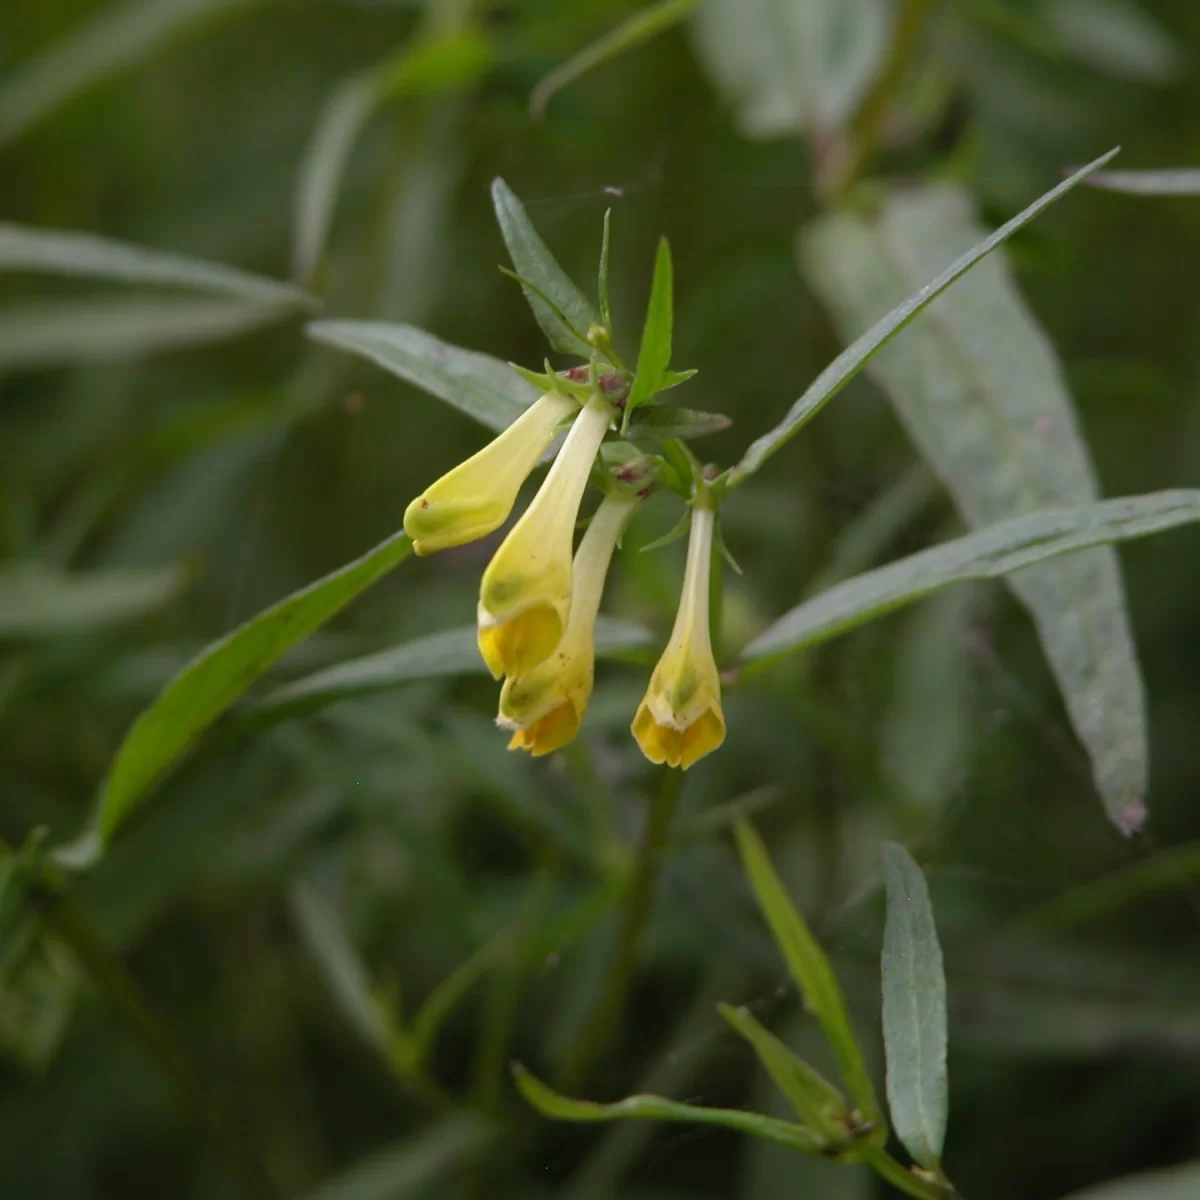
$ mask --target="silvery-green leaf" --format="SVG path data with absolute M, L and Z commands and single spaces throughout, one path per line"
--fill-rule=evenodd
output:
M 1087 180 L 1087 185 L 1099 189 L 1135 195 L 1160 196 L 1184 195 L 1189 196 L 1200 196 L 1200 169 L 1185 169 L 1111 171 L 1097 172 Z
M 1194 1200 L 1200 1193 L 1200 1160 L 1181 1165 L 1130 1175 L 1073 1193 L 1063 1200 Z
M 1019 514 L 1093 501 L 1099 489 L 1053 347 L 1018 293 L 1002 256 L 994 254 L 915 320 L 906 334 L 870 360 L 867 372 L 882 386 L 927 463 L 943 481 L 968 524 L 977 529 Z M 1111 549 L 1098 548 L 1014 575 L 1008 583 L 1033 617 L 1077 732 L 1091 756 L 1096 783 L 1112 820 L 1128 831 L 1140 824 L 1146 787 L 1147 749 L 1143 687 L 1126 610 L 1118 563 Z M 947 261 L 971 252 L 986 232 L 977 223 L 969 197 L 955 187 L 939 186 L 895 194 L 874 221 L 842 213 L 824 219 L 804 233 L 800 248 L 804 268 L 847 340 L 853 339 Z
M 732 107 L 742 130 L 749 137 L 771 137 L 844 125 L 851 116 L 877 72 L 888 44 L 890 8 L 879 0 L 709 0 L 697 10 L 693 23 L 700 58 Z
M 1183 64 L 1183 55 L 1170 34 L 1143 8 L 1126 0 L 1055 0 L 1048 12 L 1048 20 L 1064 49 L 1075 57 L 1121 79 L 1154 83 L 1165 82 L 1178 75 Z
M 883 1004 L 882 1017 L 887 1067 L 887 1092 L 892 1123 L 897 1135 L 918 1163 L 931 1171 L 939 1167 L 945 1134 L 948 1107 L 946 986 L 941 951 L 924 876 L 905 848 L 895 843 L 884 843 L 882 854 L 887 907 L 881 963 Z
M 307 328 L 308 335 L 316 341 L 363 356 L 498 432 L 508 427 L 538 395 L 536 388 L 513 372 L 509 365 L 488 355 L 457 347 L 411 325 L 380 322 L 339 320 L 312 322 Z
M 21 272 L 101 279 L 115 282 L 170 286 L 196 289 L 278 307 L 319 307 L 319 302 L 300 288 L 225 265 L 137 246 L 82 232 L 36 228 L 0 222 L 0 272 Z

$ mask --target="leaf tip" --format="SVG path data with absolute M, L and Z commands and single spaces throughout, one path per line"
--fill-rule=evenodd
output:
M 1138 797 L 1120 806 L 1113 815 L 1114 822 L 1119 831 L 1127 838 L 1132 838 L 1140 832 L 1148 815 L 1148 811 L 1143 799 Z

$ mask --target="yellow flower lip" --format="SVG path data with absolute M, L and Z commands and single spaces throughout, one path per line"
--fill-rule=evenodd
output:
M 612 410 L 598 393 L 580 411 L 538 493 L 494 555 L 482 577 L 478 610 L 478 640 L 481 653 L 494 678 L 523 676 L 549 657 L 566 631 L 572 600 L 572 545 L 575 522 L 591 468 L 611 419 Z
M 480 539 L 499 527 L 509 516 L 521 486 L 552 442 L 557 424 L 577 410 L 574 400 L 549 392 L 535 402 L 489 444 L 444 475 L 411 502 L 405 512 L 404 527 L 418 555 L 425 555 Z
M 725 736 L 725 722 L 721 706 L 720 681 L 711 645 L 709 626 L 709 583 L 715 515 L 710 509 L 694 507 L 682 595 L 672 635 L 652 675 L 646 692 L 630 728 L 647 760 L 685 769 L 721 745 Z
M 571 742 L 578 732 L 592 692 L 594 672 L 594 629 L 609 563 L 622 528 L 639 501 L 637 497 L 616 494 L 605 499 L 595 513 L 575 555 L 573 565 L 573 596 L 568 626 L 554 651 L 527 675 L 507 678 L 502 689 L 497 724 L 515 731 L 508 748 L 529 750 L 535 757 L 549 753 Z

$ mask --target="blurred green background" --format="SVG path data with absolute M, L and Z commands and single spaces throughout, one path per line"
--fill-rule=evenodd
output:
M 886 1192 L 864 1169 L 815 1162 L 714 1129 L 553 1126 L 512 1090 L 508 1059 L 552 1077 L 604 986 L 616 917 L 588 831 L 589 804 L 607 807 L 622 845 L 635 842 L 654 774 L 626 733 L 646 669 L 607 664 L 577 751 L 537 763 L 506 752 L 486 679 L 432 680 L 337 705 L 193 756 L 81 885 L 81 901 L 162 1010 L 287 1195 L 326 1200 L 426 1197 L 863 1200 Z M 1109 826 L 1027 616 L 999 584 L 947 591 L 728 693 L 726 746 L 692 770 L 628 1011 L 617 1040 L 579 1092 L 603 1100 L 646 1089 L 702 1104 L 775 1106 L 751 1054 L 713 1011 L 716 1000 L 743 1003 L 805 1054 L 820 1053 L 713 812 L 747 794 L 787 884 L 831 953 L 867 1044 L 879 1043 L 877 846 L 888 836 L 908 843 L 926 865 L 946 958 L 951 1009 L 948 1173 L 970 1200 L 1045 1200 L 1123 1174 L 1200 1156 L 1200 904 L 1185 865 L 1152 892 L 1047 932 L 1017 919 L 1092 879 L 1199 837 L 1200 531 L 1185 530 L 1120 549 L 1149 702 L 1152 770 L 1147 833 L 1130 845 Z M 590 291 L 605 208 L 613 208 L 613 302 L 621 347 L 635 351 L 657 237 L 670 237 L 676 274 L 675 366 L 700 368 L 679 402 L 735 418 L 702 452 L 724 464 L 780 416 L 840 346 L 833 325 L 795 266 L 795 235 L 817 212 L 815 134 L 748 125 L 718 61 L 727 47 L 692 19 L 580 78 L 531 120 L 529 92 L 548 71 L 640 7 L 615 0 L 407 3 L 401 0 L 5 1 L 0 19 L 0 220 L 76 230 L 288 277 L 298 173 L 317 120 L 338 86 L 434 30 L 468 40 L 373 112 L 352 152 L 311 286 L 329 316 L 413 322 L 452 342 L 538 368 L 546 347 L 504 263 L 487 184 L 503 175 L 563 265 Z M 59 841 L 75 834 L 127 726 L 189 655 L 278 598 L 351 559 L 397 528 L 412 495 L 484 441 L 471 422 L 372 366 L 307 341 L 299 316 L 240 330 L 154 291 L 17 273 L 0 275 L 0 557 L 71 568 L 187 564 L 188 586 L 135 620 L 0 641 L 0 835 L 16 845 L 41 824 Z M 1122 167 L 1194 166 L 1200 141 L 1200 9 L 1193 0 L 967 0 L 932 6 L 863 183 L 954 178 L 976 195 L 984 223 L 1000 224 L 1077 164 L 1120 142 Z M 1106 496 L 1200 484 L 1200 198 L 1150 198 L 1075 192 L 1010 244 L 1020 287 L 1061 357 Z M 134 1036 L 63 955 L 53 956 L 0 1000 L 0 1196 L 14 1200 L 207 1200 L 244 1194 Z M 919 498 L 880 558 L 898 557 L 960 530 L 881 394 L 861 377 L 729 503 L 725 532 L 745 574 L 727 573 L 725 655 L 796 602 L 842 549 L 853 521 L 902 480 Z M 401 567 L 285 661 L 276 680 L 473 620 L 476 585 L 494 540 Z M 414 1091 L 355 1028 L 358 969 L 408 1014 L 499 931 L 509 931 L 443 1027 L 429 1068 L 452 1102 Z M 656 500 L 618 557 L 605 608 L 667 633 L 684 549 L 635 553 L 675 520 Z

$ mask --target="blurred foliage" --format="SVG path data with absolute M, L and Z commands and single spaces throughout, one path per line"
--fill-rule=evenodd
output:
M 930 6 L 880 108 L 871 87 L 888 69 L 900 4 L 854 0 L 846 28 L 803 0 L 707 0 L 685 21 L 575 77 L 531 120 L 529 95 L 550 71 L 645 7 L 625 0 L 7 0 L 0 26 L 0 218 L 16 225 L 82 233 L 305 285 L 328 317 L 412 322 L 454 343 L 537 368 L 546 344 L 510 279 L 487 185 L 503 175 L 574 280 L 593 280 L 605 208 L 612 208 L 611 290 L 618 346 L 634 358 L 659 234 L 672 241 L 675 359 L 700 371 L 671 401 L 733 417 L 703 452 L 726 464 L 782 416 L 853 331 L 798 269 L 796 240 L 851 177 L 845 206 L 868 213 L 888 185 L 957 184 L 975 196 L 981 224 L 998 225 L 1080 163 L 1121 142 L 1121 169 L 1194 167 L 1200 138 L 1200 11 L 1192 0 L 981 0 Z M 1193 1182 L 1159 1170 L 1200 1156 L 1197 854 L 1200 702 L 1200 531 L 1187 528 L 1119 549 L 1148 706 L 1151 772 L 1146 833 L 1126 843 L 1103 818 L 1089 767 L 1027 614 L 1001 584 L 968 584 L 784 662 L 726 693 L 727 744 L 689 773 L 624 1020 L 585 1087 L 599 1101 L 644 1091 L 691 1103 L 768 1111 L 753 1054 L 713 1006 L 741 1005 L 825 1071 L 814 1028 L 755 909 L 728 830 L 750 809 L 789 890 L 831 955 L 881 1092 L 878 952 L 883 930 L 879 844 L 894 837 L 923 861 L 945 957 L 951 1055 L 946 1172 L 970 1200 L 1047 1199 L 1137 1171 L 1183 1191 L 1122 1190 L 1113 1197 L 1184 1195 Z M 341 1200 L 436 1196 L 650 1200 L 884 1195 L 867 1171 L 812 1160 L 708 1126 L 555 1126 L 524 1104 L 507 1069 L 514 1057 L 551 1082 L 563 1073 L 606 985 L 620 907 L 655 776 L 626 733 L 646 669 L 604 662 L 582 738 L 549 762 L 508 754 L 492 723 L 494 689 L 474 674 L 396 671 L 392 685 L 208 742 L 163 783 L 77 890 L 76 901 L 129 966 L 286 1195 Z M 20 613 L 0 612 L 0 836 L 17 848 L 0 871 L 0 1196 L 43 1200 L 237 1197 L 242 1189 L 115 1008 L 25 911 L 40 826 L 57 845 L 78 835 L 125 732 L 178 669 L 217 637 L 393 535 L 413 494 L 482 443 L 471 422 L 371 365 L 306 338 L 297 303 L 144 275 L 126 282 L 0 272 L 0 571 Z M 1199 198 L 1076 192 L 1010 241 L 1008 263 L 1056 354 L 1104 496 L 1200 483 Z M 723 528 L 744 575 L 726 572 L 721 654 L 725 662 L 816 587 L 964 531 L 874 378 L 861 377 L 729 500 Z M 279 663 L 272 686 L 468 623 L 491 541 L 400 567 Z M 606 609 L 665 636 L 676 604 L 683 546 L 637 554 L 675 521 L 658 498 L 625 540 Z M 830 156 L 829 130 L 863 111 L 865 143 Z M 806 91 L 793 86 L 811 44 L 828 49 Z M 762 11 L 787 17 L 764 39 Z

